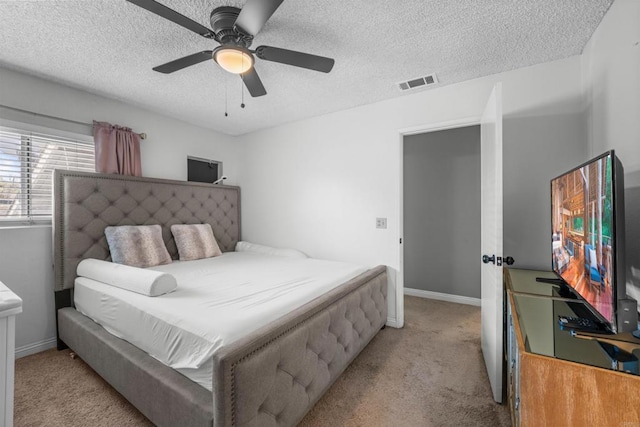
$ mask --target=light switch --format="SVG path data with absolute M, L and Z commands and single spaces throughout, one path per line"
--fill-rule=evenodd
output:
M 386 229 L 387 227 L 387 218 L 376 218 L 376 228 L 379 229 Z

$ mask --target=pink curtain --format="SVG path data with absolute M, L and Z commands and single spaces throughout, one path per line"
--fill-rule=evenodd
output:
M 103 173 L 117 174 L 135 176 L 142 176 L 141 168 L 140 149 L 140 136 L 132 131 L 130 128 L 122 127 L 104 122 L 93 121 L 93 126 L 95 149 L 95 160 L 96 172 Z

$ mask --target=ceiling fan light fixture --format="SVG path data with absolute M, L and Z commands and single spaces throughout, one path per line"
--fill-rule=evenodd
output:
M 242 74 L 249 70 L 253 66 L 254 60 L 253 56 L 249 50 L 236 46 L 221 46 L 213 51 L 213 59 L 226 71 L 235 74 Z

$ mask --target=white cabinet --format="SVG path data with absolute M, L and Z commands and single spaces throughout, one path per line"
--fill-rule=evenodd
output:
M 11 427 L 13 423 L 14 376 L 15 348 L 15 316 L 22 311 L 22 300 L 10 290 L 0 281 L 0 425 L 4 427 Z

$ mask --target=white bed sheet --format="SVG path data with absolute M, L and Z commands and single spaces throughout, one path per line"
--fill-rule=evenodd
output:
M 290 258 L 245 252 L 228 252 L 218 257 L 200 260 L 178 262 L 151 268 L 175 275 L 178 285 L 174 292 L 156 297 L 150 297 L 125 290 L 83 277 L 78 277 L 75 282 L 74 301 L 77 310 L 100 324 L 109 332 L 129 342 L 208 389 L 212 390 L 212 357 L 216 350 L 250 333 L 327 292 L 363 272 L 367 269 L 353 264 L 313 259 Z

